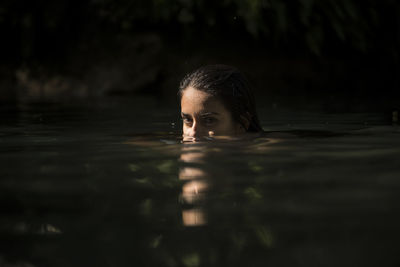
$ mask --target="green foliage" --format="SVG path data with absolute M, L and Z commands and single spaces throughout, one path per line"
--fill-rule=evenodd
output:
M 175 162 L 171 160 L 166 160 L 168 161 L 165 161 L 161 163 L 157 166 L 157 168 L 161 173 L 165 173 L 167 174 L 173 172 L 174 168 L 174 166 Z
M 255 229 L 256 233 L 257 236 L 261 244 L 267 249 L 273 247 L 274 243 L 273 235 L 271 231 L 267 228 L 263 226 L 260 226 Z
M 200 255 L 197 253 L 193 253 L 183 256 L 182 261 L 184 266 L 189 267 L 195 267 L 200 265 Z
M 106 20 L 113 21 L 129 21 L 131 25 L 143 20 L 155 23 L 170 23 L 180 25 L 189 32 L 194 30 L 190 27 L 184 27 L 190 25 L 200 25 L 207 30 L 219 25 L 236 30 L 244 30 L 255 38 L 268 38 L 277 46 L 284 45 L 294 45 L 289 42 L 297 41 L 297 45 L 303 45 L 316 54 L 320 53 L 322 49 L 334 42 L 342 43 L 361 51 L 367 51 L 376 41 L 377 36 L 385 30 L 393 34 L 393 40 L 400 39 L 394 35 L 400 25 L 390 22 L 396 22 L 397 13 L 400 9 L 400 4 L 396 1 L 379 1 L 369 0 L 361 2 L 353 0 L 329 0 L 325 1 L 303 0 L 292 1 L 274 0 L 228 0 L 213 2 L 202 0 L 181 0 L 177 1 L 165 0 L 137 1 L 133 4 L 126 0 L 114 1 L 110 0 L 92 1 L 92 5 L 96 7 Z M 241 24 L 244 29 L 239 29 Z
M 375 0 L 358 1 L 354 0 L 328 0 L 324 1 L 306 0 L 287 1 L 281 0 L 224 0 L 218 1 L 196 0 L 93 0 L 82 1 L 78 6 L 66 0 L 57 1 L 57 3 L 22 1 L 18 4 L 11 0 L 6 0 L 0 3 L 0 28 L 8 27 L 9 32 L 22 32 L 21 45 L 26 54 L 32 53 L 29 47 L 40 46 L 37 40 L 44 37 L 53 40 L 53 35 L 59 34 L 62 39 L 81 34 L 85 35 L 84 31 L 96 32 L 99 26 L 111 27 L 115 33 L 122 31 L 140 31 L 148 29 L 167 30 L 173 29 L 195 38 L 211 30 L 220 33 L 248 34 L 255 39 L 262 39 L 278 48 L 283 46 L 296 47 L 305 47 L 316 54 L 320 54 L 326 47 L 331 48 L 339 44 L 364 52 L 377 47 L 389 49 L 395 53 L 400 45 L 398 14 L 400 10 L 400 2 L 392 0 L 379 1 Z M 42 40 L 43 44 L 49 40 Z
M 263 198 L 262 194 L 257 189 L 253 187 L 250 187 L 246 188 L 244 192 L 245 194 L 248 198 L 248 199 L 253 200 L 259 200 Z

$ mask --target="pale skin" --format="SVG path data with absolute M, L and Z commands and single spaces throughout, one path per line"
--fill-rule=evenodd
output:
M 183 122 L 183 141 L 199 141 L 207 138 L 227 136 L 232 136 L 244 133 L 245 129 L 238 123 L 234 121 L 230 113 L 223 105 L 220 100 L 217 99 L 210 94 L 196 89 L 192 87 L 188 87 L 183 92 L 181 99 L 181 114 Z

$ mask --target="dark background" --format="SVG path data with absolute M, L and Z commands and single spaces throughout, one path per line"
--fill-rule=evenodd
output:
M 399 88 L 400 2 L 393 0 L 374 1 L 338 0 L 317 1 L 309 0 L 286 1 L 280 0 L 225 0 L 221 1 L 191 0 L 91 0 L 75 1 L 63 0 L 53 1 L 3 0 L 0 4 L 0 27 L 2 40 L 0 44 L 0 100 L 3 106 L 18 108 L 23 103 L 80 103 L 84 105 L 101 100 L 120 98 L 126 99 L 147 96 L 153 96 L 160 105 L 176 105 L 176 92 L 180 79 L 188 72 L 204 64 L 222 63 L 236 66 L 246 74 L 253 85 L 259 106 L 330 112 L 390 112 L 399 108 Z
M 385 114 L 389 124 L 399 108 L 400 1 L 370 0 L 268 0 L 76 0 L 0 0 L 0 266 L 269 266 L 351 266 L 398 266 L 399 216 L 399 127 L 369 127 L 383 121 L 374 113 Z M 180 128 L 171 122 L 178 110 L 176 91 L 180 80 L 187 72 L 203 64 L 222 63 L 235 65 L 246 74 L 254 87 L 263 125 L 267 131 L 282 129 L 299 137 L 274 137 L 273 131 L 261 139 L 192 147 L 180 144 Z M 179 172 L 188 167 L 205 171 L 193 179 L 210 180 L 210 190 L 203 204 L 210 222 L 203 228 L 186 228 L 181 223 L 182 210 L 192 207 L 179 200 L 184 181 L 177 178 Z M 185 162 L 182 156 L 191 150 L 196 160 Z

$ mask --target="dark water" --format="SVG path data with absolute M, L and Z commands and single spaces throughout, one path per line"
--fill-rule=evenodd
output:
M 217 142 L 191 145 L 179 143 L 179 124 L 176 120 L 176 111 L 167 109 L 145 109 L 127 105 L 120 107 L 88 109 L 44 107 L 26 107 L 16 113 L 3 113 L 0 134 L 0 266 L 252 266 L 398 266 L 400 262 L 399 250 L 400 224 L 400 129 L 390 124 L 381 114 L 352 114 L 332 115 L 262 111 L 263 124 L 269 133 L 256 139 L 227 142 Z

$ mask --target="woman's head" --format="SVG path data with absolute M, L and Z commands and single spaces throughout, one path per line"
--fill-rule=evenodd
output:
M 200 68 L 188 74 L 181 82 L 179 92 L 181 100 L 181 110 L 183 121 L 183 134 L 188 137 L 201 138 L 205 136 L 220 135 L 233 135 L 246 132 L 257 132 L 262 131 L 255 108 L 255 102 L 248 83 L 243 74 L 233 67 L 224 65 L 208 65 Z

